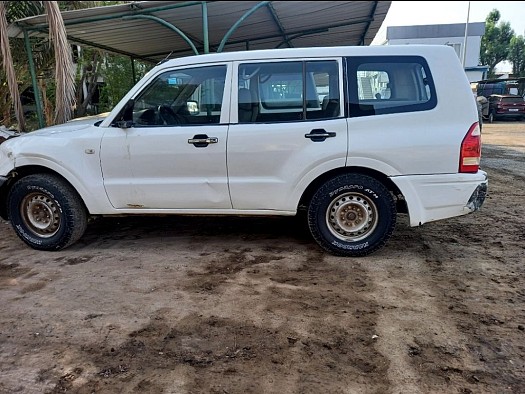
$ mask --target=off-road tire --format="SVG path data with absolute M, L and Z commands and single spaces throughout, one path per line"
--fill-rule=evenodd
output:
M 19 237 L 28 245 L 36 250 L 55 251 L 63 249 L 74 243 L 83 235 L 87 225 L 87 215 L 85 207 L 79 196 L 72 186 L 62 179 L 52 174 L 34 174 L 22 178 L 15 183 L 10 191 L 8 198 L 8 216 L 12 226 Z
M 368 255 L 384 246 L 394 230 L 396 222 L 396 207 L 394 198 L 387 188 L 379 181 L 369 176 L 358 174 L 345 174 L 334 177 L 322 185 L 313 196 L 308 208 L 308 226 L 313 237 L 323 249 L 335 255 L 359 257 Z

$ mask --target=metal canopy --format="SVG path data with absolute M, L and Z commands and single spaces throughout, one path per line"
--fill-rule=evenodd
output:
M 370 45 L 381 25 L 390 7 L 391 1 L 223 1 L 201 2 L 163 1 L 141 1 L 125 4 L 62 12 L 70 42 L 93 47 L 157 63 L 171 53 L 175 57 L 221 51 L 264 49 L 283 47 L 306 47 L 348 45 Z M 47 34 L 47 23 L 45 14 L 18 20 L 9 26 L 8 36 L 22 38 L 25 32 L 29 37 Z

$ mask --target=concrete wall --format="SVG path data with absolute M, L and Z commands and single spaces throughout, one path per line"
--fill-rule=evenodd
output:
M 387 27 L 387 34 L 385 45 L 413 45 L 417 44 L 434 45 L 448 45 L 454 48 L 460 60 L 462 62 L 465 39 L 465 23 L 460 23 L 456 24 L 425 25 L 413 26 L 393 26 Z M 480 63 L 479 59 L 481 43 L 481 39 L 485 31 L 485 22 L 468 23 L 468 34 L 466 44 L 465 69 L 478 67 Z M 484 79 L 486 70 L 481 67 L 476 70 L 465 70 L 469 81 L 476 81 Z
M 402 39 L 393 39 L 387 41 L 387 45 L 427 44 L 434 45 L 448 45 L 453 46 L 460 60 L 462 60 L 462 54 L 464 43 L 464 37 L 444 37 L 442 38 L 424 38 Z M 480 53 L 481 37 L 467 37 L 467 51 L 465 59 L 465 67 L 473 67 L 479 65 L 479 57 Z

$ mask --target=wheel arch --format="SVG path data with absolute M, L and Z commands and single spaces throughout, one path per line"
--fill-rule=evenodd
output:
M 0 191 L 0 215 L 3 219 L 8 220 L 7 207 L 7 198 L 12 187 L 18 180 L 30 175 L 39 174 L 48 174 L 53 175 L 70 185 L 78 196 L 83 205 L 87 213 L 88 211 L 87 206 L 82 196 L 71 183 L 71 182 L 59 173 L 45 166 L 33 165 L 28 165 L 14 168 L 8 175 L 8 181 L 5 183 Z
M 408 209 L 403 195 L 399 188 L 394 183 L 391 179 L 384 174 L 376 170 L 364 167 L 354 166 L 349 167 L 342 167 L 333 169 L 320 175 L 310 183 L 303 193 L 299 201 L 298 207 L 298 211 L 302 211 L 305 210 L 317 189 L 324 183 L 333 177 L 344 174 L 358 174 L 370 176 L 383 184 L 394 196 L 396 203 L 397 212 L 402 213 L 408 213 Z

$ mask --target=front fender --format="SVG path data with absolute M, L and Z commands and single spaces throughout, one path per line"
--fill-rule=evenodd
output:
M 46 171 L 51 171 L 59 175 L 72 185 L 84 202 L 89 213 L 93 214 L 96 213 L 106 211 L 111 208 L 104 188 L 99 162 L 98 156 L 94 156 L 93 160 L 96 167 L 82 165 L 79 172 L 78 167 L 75 172 L 71 171 L 60 163 L 51 158 L 43 157 L 27 157 L 26 156 L 16 158 L 15 163 L 16 163 L 15 170 L 22 172 L 27 173 L 24 169 L 30 167 L 29 173 L 37 173 L 39 167 Z
M 7 141 L 0 145 L 0 175 L 7 177 L 13 175 L 17 177 L 43 172 L 54 172 L 71 184 L 83 200 L 89 212 L 93 214 L 108 210 L 109 202 L 104 188 L 100 160 L 100 141 L 105 130 L 83 121 L 77 121 L 36 131 Z

